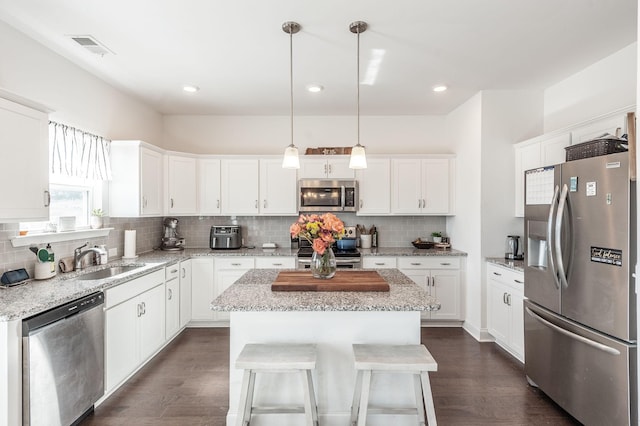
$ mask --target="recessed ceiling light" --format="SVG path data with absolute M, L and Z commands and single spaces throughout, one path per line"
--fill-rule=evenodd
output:
M 306 86 L 307 91 L 311 92 L 312 93 L 318 93 L 322 91 L 323 91 L 324 87 L 322 85 L 316 84 L 310 84 Z
M 443 92 L 447 90 L 447 86 L 445 85 L 438 85 L 436 86 L 435 86 L 431 89 L 435 92 Z
M 199 87 L 190 85 L 186 85 L 182 87 L 185 92 L 192 93 L 198 92 L 200 90 Z

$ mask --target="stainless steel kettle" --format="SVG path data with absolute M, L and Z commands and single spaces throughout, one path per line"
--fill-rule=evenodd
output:
M 523 255 L 520 249 L 521 248 L 520 243 L 520 236 L 514 235 L 510 235 L 506 237 L 505 248 L 505 259 L 514 260 L 523 260 Z

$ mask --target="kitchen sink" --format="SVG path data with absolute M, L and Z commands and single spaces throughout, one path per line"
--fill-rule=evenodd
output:
M 122 265 L 118 266 L 113 266 L 93 272 L 80 275 L 75 279 L 82 280 L 95 280 L 113 277 L 124 273 L 133 271 L 142 267 L 144 265 Z

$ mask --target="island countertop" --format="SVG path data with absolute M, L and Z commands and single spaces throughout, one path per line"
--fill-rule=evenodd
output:
M 246 273 L 237 281 L 212 302 L 211 309 L 215 311 L 231 311 L 254 312 L 277 311 L 428 311 L 440 309 L 440 304 L 432 297 L 405 275 L 396 269 L 386 269 L 376 271 L 390 284 L 390 292 L 343 292 L 283 291 L 272 291 L 271 286 L 280 271 L 273 269 L 252 269 Z M 309 272 L 309 280 L 313 279 Z

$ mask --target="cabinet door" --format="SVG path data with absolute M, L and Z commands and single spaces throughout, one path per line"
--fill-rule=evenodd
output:
M 166 318 L 165 323 L 165 338 L 167 340 L 176 334 L 180 328 L 180 281 L 177 277 L 171 280 L 166 282 L 165 287 Z
M 491 277 L 491 273 L 489 270 L 488 281 L 488 332 L 499 342 L 504 344 L 508 341 L 509 325 L 511 320 L 510 311 L 506 302 L 507 295 L 509 294 L 509 289 L 501 282 Z
M 460 304 L 460 272 L 456 270 L 431 270 L 431 295 L 437 299 L 442 307 L 437 311 L 431 312 L 431 319 L 446 320 L 457 320 L 461 319 Z
M 106 310 L 105 315 L 105 391 L 107 392 L 111 390 L 121 382 L 136 368 L 140 361 L 137 340 L 138 320 L 141 311 L 138 300 L 134 298 Z
M 389 159 L 368 159 L 366 169 L 357 170 L 356 175 L 359 186 L 359 204 L 358 215 L 370 215 L 389 214 L 391 210 L 391 168 Z
M 450 199 L 451 185 L 449 171 L 450 162 L 449 159 L 426 159 L 422 161 L 422 213 L 431 214 L 446 214 L 450 213 Z
M 327 164 L 327 177 L 331 179 L 354 179 L 355 175 L 355 170 L 349 168 L 350 156 L 336 156 L 328 159 Z
M 392 159 L 392 164 L 391 209 L 392 213 L 403 214 L 411 214 L 420 213 L 422 204 L 421 171 L 421 161 L 416 159 Z
M 301 179 L 322 179 L 327 178 L 328 174 L 328 166 L 326 158 L 321 157 L 319 158 L 300 158 L 300 168 L 298 171 L 298 177 Z
M 165 341 L 165 287 L 164 285 L 159 285 L 142 294 L 138 297 L 142 306 L 142 314 L 140 318 L 140 348 L 141 360 L 145 360 L 153 354 Z
M 180 328 L 185 327 L 191 320 L 192 316 L 192 312 L 191 308 L 192 304 L 192 283 L 191 260 L 188 260 L 180 262 L 180 275 L 179 279 L 180 289 Z
M 197 196 L 196 159 L 192 157 L 170 155 L 168 158 L 168 210 L 169 214 L 176 215 L 180 214 L 187 215 L 192 215 L 197 213 Z
M 198 184 L 199 198 L 198 202 L 200 215 L 218 215 L 221 211 L 221 167 L 220 160 L 216 159 L 198 159 Z
M 297 215 L 298 211 L 297 206 L 297 172 L 293 169 L 282 169 L 282 160 L 260 160 L 259 164 L 260 170 L 260 213 L 266 215 Z
M 48 118 L 47 114 L 4 99 L 0 99 L 0 146 L 2 150 L 3 161 L 0 170 L 0 197 L 3 201 L 0 205 L 0 218 L 4 221 L 49 220 L 49 215 Z
M 599 137 L 606 133 L 616 136 L 617 133 L 620 136 L 626 132 L 626 114 L 621 114 L 594 121 L 588 124 L 579 127 L 571 132 L 571 141 L 573 145 L 594 139 Z
M 540 143 L 536 143 L 527 145 L 515 147 L 515 217 L 524 217 L 524 171 L 535 168 L 542 166 L 541 159 Z
M 255 260 L 255 269 L 295 269 L 296 265 L 296 261 L 295 257 L 277 256 L 268 256 L 264 257 L 257 257 Z
M 195 258 L 191 259 L 192 275 L 192 296 L 191 301 L 192 319 L 198 321 L 206 320 L 210 321 L 214 319 L 214 312 L 210 309 L 210 305 L 214 298 L 214 262 L 213 258 Z
M 222 213 L 225 215 L 254 215 L 258 213 L 258 205 L 259 195 L 258 187 L 259 175 L 258 173 L 259 167 L 257 159 L 221 160 L 221 175 L 222 185 L 221 189 L 222 201 Z
M 366 269 L 388 269 L 397 267 L 396 262 L 396 257 L 368 256 L 362 257 L 362 267 Z
M 511 327 L 510 344 L 516 354 L 517 354 L 520 361 L 524 362 L 524 310 L 523 301 L 524 297 L 523 290 L 511 288 L 511 296 L 509 300 L 511 314 L 510 321 Z
M 141 214 L 145 216 L 158 216 L 163 214 L 162 191 L 163 193 L 163 163 L 162 154 L 142 147 L 140 149 L 140 191 L 142 199 L 141 202 Z
M 545 140 L 541 142 L 541 165 L 545 166 L 564 163 L 566 159 L 566 152 L 565 147 L 571 146 L 571 136 L 568 132 Z

